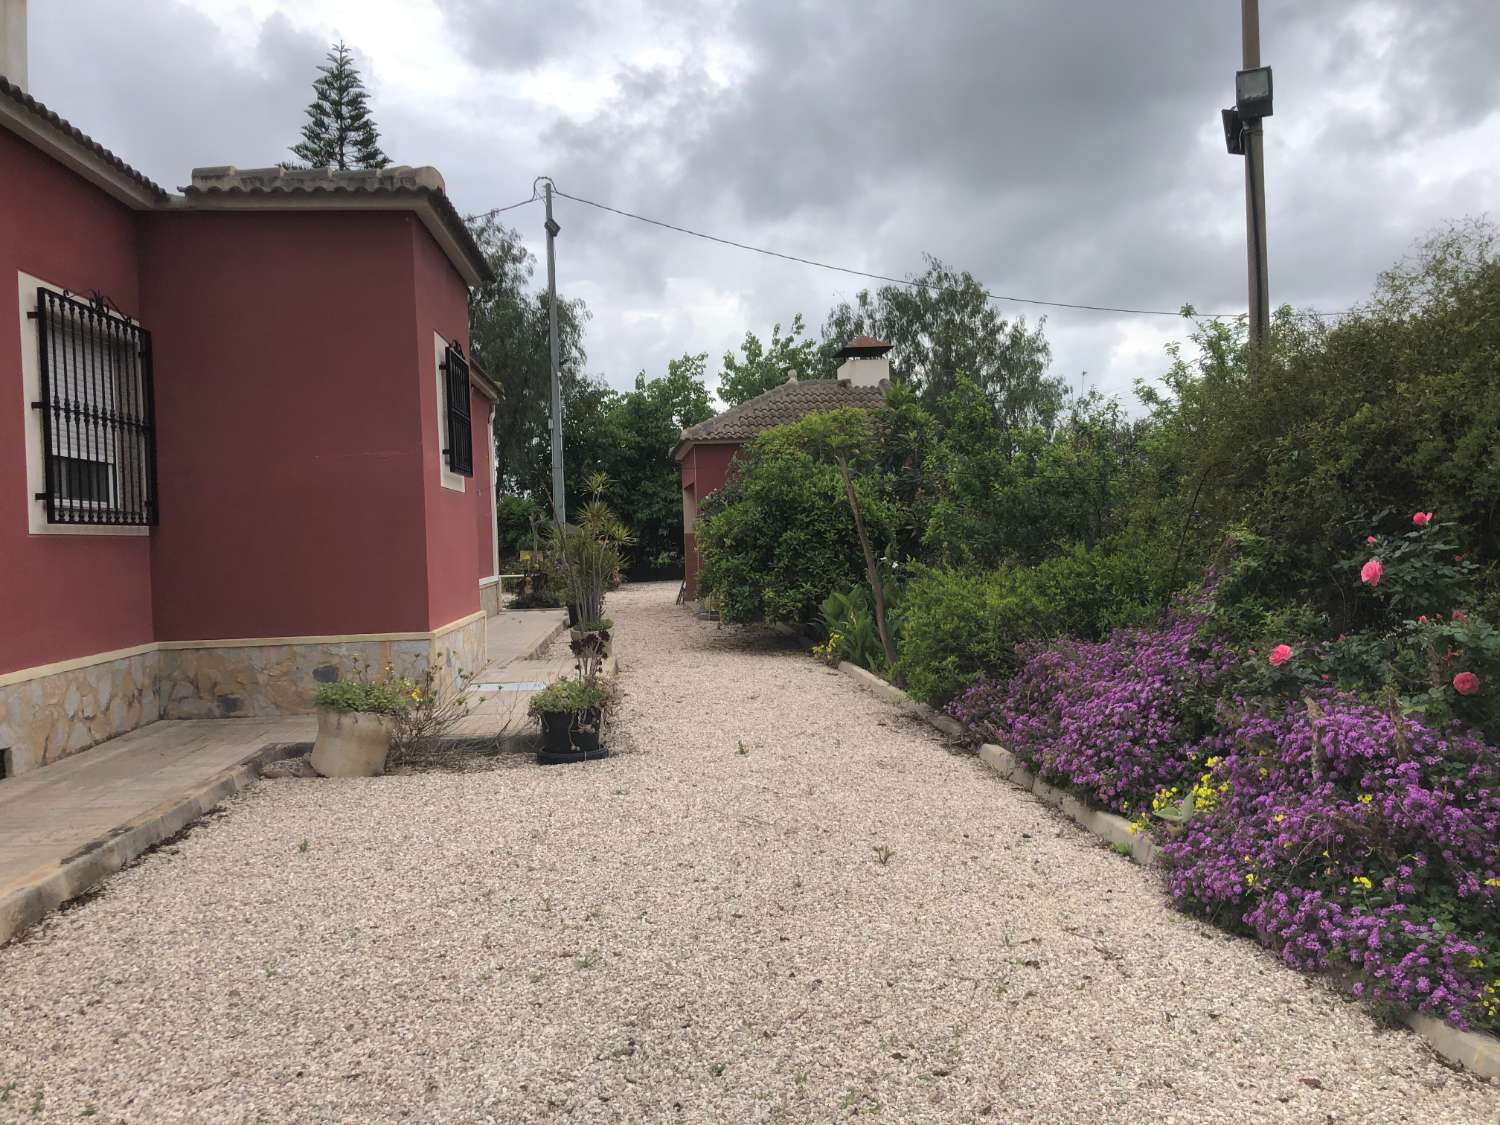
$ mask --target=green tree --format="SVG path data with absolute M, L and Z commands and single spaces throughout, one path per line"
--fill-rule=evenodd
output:
M 783 427 L 766 431 L 741 452 L 736 473 L 704 502 L 694 533 L 704 561 L 698 576 L 699 591 L 710 596 L 724 621 L 737 623 L 754 621 L 807 623 L 819 620 L 821 604 L 830 593 L 863 583 L 867 569 L 841 473 L 831 462 L 818 460 L 799 445 L 799 437 Z M 883 545 L 890 542 L 899 517 L 886 497 L 888 482 L 877 473 L 853 480 L 869 540 Z
M 866 583 L 872 598 L 877 632 L 884 652 L 885 664 L 899 684 L 900 676 L 896 652 L 888 622 L 884 580 L 864 516 L 854 476 L 877 475 L 879 462 L 874 421 L 870 413 L 861 409 L 847 408 L 811 414 L 780 429 L 780 440 L 807 453 L 819 462 L 832 464 L 837 468 L 854 526 L 855 536 L 864 561 Z
M 326 64 L 319 67 L 321 76 L 313 82 L 314 98 L 306 110 L 308 120 L 302 129 L 303 140 L 290 149 L 307 167 L 343 169 L 384 169 L 390 161 L 378 144 L 379 134 L 369 111 L 367 93 L 350 51 L 341 40 L 328 52 Z
M 719 379 L 718 397 L 728 406 L 738 405 L 784 383 L 792 373 L 800 380 L 828 377 L 827 366 L 822 360 L 820 343 L 804 336 L 806 329 L 801 313 L 794 315 L 789 333 L 783 336 L 780 322 L 774 324 L 769 346 L 763 344 L 753 332 L 747 331 L 741 346 L 742 357 L 728 351 L 723 357 L 723 367 Z
M 619 499 L 636 536 L 635 554 L 640 565 L 653 566 L 658 560 L 681 556 L 683 528 L 680 468 L 671 455 L 682 428 L 704 420 L 713 413 L 705 383 L 706 353 L 686 354 L 669 362 L 666 375 L 650 380 L 644 371 L 637 375 L 633 390 L 615 393 L 608 402 L 601 425 L 605 440 L 597 451 L 598 463 L 615 483 L 612 491 Z
M 1415 511 L 1437 511 L 1445 525 L 1461 529 L 1461 554 L 1491 562 L 1500 550 L 1500 330 L 1500 260 L 1494 226 L 1478 221 L 1443 230 L 1382 277 L 1371 302 L 1334 323 L 1284 307 L 1274 315 L 1269 342 L 1253 357 L 1242 324 L 1198 323 L 1192 335 L 1194 353 L 1178 349 L 1161 386 L 1137 388 L 1152 417 L 1143 438 L 1149 467 L 1134 491 L 1132 521 L 1168 532 L 1178 557 L 1177 576 L 1188 582 L 1217 554 L 1230 532 L 1237 543 L 1269 546 L 1239 551 L 1241 571 L 1253 562 L 1259 572 L 1253 588 L 1242 591 L 1268 607 L 1305 606 L 1328 619 L 1333 632 L 1362 626 L 1357 577 L 1340 569 L 1352 546 Z M 1500 572 L 1491 568 L 1482 584 L 1490 598 L 1500 598 Z
M 1010 322 L 998 314 L 979 282 L 968 272 L 956 272 L 930 255 L 928 269 L 908 285 L 887 285 L 873 292 L 866 290 L 832 309 L 822 331 L 826 372 L 833 363 L 833 353 L 855 335 L 870 335 L 892 343 L 892 381 L 909 385 L 929 409 L 937 413 L 943 398 L 954 388 L 960 374 L 966 374 L 983 391 L 1000 426 L 1051 425 L 1061 410 L 1065 395 L 1064 381 L 1044 374 L 1051 354 L 1041 324 L 1030 330 L 1023 317 Z
M 496 409 L 497 487 L 504 492 L 541 500 L 550 508 L 550 434 L 551 384 L 547 293 L 531 286 L 536 261 L 521 242 L 519 234 L 490 217 L 472 222 L 469 227 L 493 271 L 494 280 L 469 292 L 470 336 L 474 359 L 499 382 L 503 393 Z M 565 453 L 571 444 L 576 459 L 580 439 L 587 450 L 597 443 L 591 430 L 610 391 L 586 378 L 583 330 L 589 314 L 583 301 L 558 298 L 561 380 L 564 400 Z M 570 471 L 567 479 L 577 482 L 582 476 Z

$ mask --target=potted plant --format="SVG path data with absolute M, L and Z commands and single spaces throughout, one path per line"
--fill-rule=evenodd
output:
M 382 774 L 395 735 L 398 718 L 408 710 L 411 700 L 402 697 L 400 689 L 395 683 L 355 679 L 319 685 L 315 697 L 318 720 L 318 730 L 310 761 L 313 768 L 324 777 L 365 777 Z
M 450 676 L 446 662 L 439 658 L 415 678 L 397 674 L 394 665 L 387 663 L 379 679 L 369 679 L 358 662 L 350 679 L 320 685 L 314 697 L 318 716 L 318 730 L 310 763 L 319 774 L 328 777 L 366 777 L 383 773 L 393 750 L 400 758 L 434 747 L 469 710 L 470 686 L 462 668 Z
M 594 473 L 587 479 L 585 489 L 589 499 L 579 508 L 576 525 L 553 526 L 549 543 L 549 558 L 553 588 L 565 592 L 562 599 L 569 609 L 571 627 L 576 628 L 603 620 L 605 593 L 617 584 L 624 562 L 621 550 L 634 541 L 630 531 L 603 499 L 610 483 L 605 473 Z
M 601 730 L 609 693 L 607 685 L 597 678 L 587 679 L 578 677 L 559 680 L 530 698 L 527 711 L 541 724 L 542 745 L 537 754 L 539 764 L 557 764 L 578 762 L 608 757 L 608 748 L 601 744 Z
M 600 665 L 610 656 L 613 622 L 607 618 L 601 621 L 583 621 L 571 630 L 572 641 L 571 646 L 575 657 L 597 659 Z

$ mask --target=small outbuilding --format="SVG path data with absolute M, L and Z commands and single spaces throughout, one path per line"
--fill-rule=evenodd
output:
M 693 532 L 701 502 L 729 480 L 739 450 L 763 431 L 797 421 L 811 414 L 845 408 L 877 409 L 883 402 L 890 377 L 889 354 L 892 344 L 862 335 L 850 341 L 835 354 L 844 361 L 833 379 L 799 381 L 794 375 L 784 383 L 700 423 L 684 429 L 672 455 L 680 463 L 683 504 L 685 591 L 687 599 L 697 598 L 696 578 L 701 562 Z

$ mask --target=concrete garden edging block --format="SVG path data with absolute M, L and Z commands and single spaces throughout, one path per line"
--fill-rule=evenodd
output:
M 1159 863 L 1159 850 L 1147 834 L 1130 831 L 1130 822 L 1123 817 L 1093 808 L 1075 795 L 1036 778 L 1012 753 L 995 743 L 980 744 L 977 753 L 979 760 L 1009 783 L 1027 791 L 1109 844 L 1130 848 L 1129 859 L 1145 867 L 1156 867 Z M 1414 1012 L 1406 1014 L 1403 1022 L 1443 1058 L 1485 1079 L 1500 1079 L 1500 1038 L 1478 1032 L 1462 1031 L 1428 1015 Z M 920 718 L 947 735 L 960 736 L 963 728 L 954 720 L 917 701 L 898 688 L 858 666 L 842 661 L 837 668 L 870 692 Z

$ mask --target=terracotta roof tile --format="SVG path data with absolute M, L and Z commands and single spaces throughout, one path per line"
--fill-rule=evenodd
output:
M 4 96 L 47 123 L 152 194 L 165 198 L 167 194 L 163 188 L 129 165 L 119 157 L 4 77 L 0 75 L 0 96 Z
M 682 430 L 678 450 L 689 444 L 705 442 L 740 442 L 750 440 L 765 430 L 796 421 L 810 414 L 844 408 L 876 409 L 884 402 L 885 389 L 877 386 L 855 386 L 843 380 L 812 380 L 785 383 L 703 422 Z

